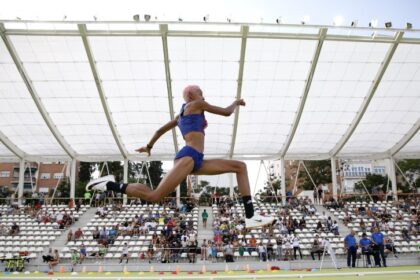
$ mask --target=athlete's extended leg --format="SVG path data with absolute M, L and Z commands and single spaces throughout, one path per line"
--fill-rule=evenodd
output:
M 277 221 L 271 217 L 263 217 L 257 214 L 254 214 L 249 182 L 246 164 L 240 161 L 232 160 L 215 159 L 213 160 L 205 160 L 203 161 L 200 169 L 193 174 L 200 175 L 215 175 L 227 173 L 236 173 L 238 185 L 239 190 L 242 195 L 244 206 L 246 218 L 246 228 L 253 228 L 275 223 Z
M 130 197 L 137 197 L 150 202 L 158 202 L 168 194 L 174 191 L 174 190 L 191 172 L 194 165 L 193 159 L 190 157 L 184 157 L 179 159 L 175 162 L 174 166 L 166 175 L 155 190 L 150 189 L 149 187 L 143 184 L 136 183 L 128 184 L 120 184 L 110 181 L 91 181 L 87 186 L 87 190 L 96 189 L 94 190 L 104 191 L 108 190 L 125 193 Z

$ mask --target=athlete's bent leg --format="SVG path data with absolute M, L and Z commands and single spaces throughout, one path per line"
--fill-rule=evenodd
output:
M 236 173 L 239 191 L 243 196 L 250 196 L 251 194 L 246 164 L 240 161 L 234 160 L 215 159 L 211 160 L 203 160 L 202 165 L 198 171 L 193 174 L 200 175 L 217 175 L 227 173 Z
M 276 221 L 273 217 L 263 217 L 257 214 L 254 214 L 249 182 L 246 164 L 242 162 L 234 160 L 229 160 L 215 159 L 213 160 L 204 160 L 200 169 L 193 174 L 200 175 L 215 175 L 227 173 L 236 173 L 238 185 L 239 190 L 242 195 L 245 210 L 246 220 L 245 218 L 247 228 L 253 228 L 275 223 Z

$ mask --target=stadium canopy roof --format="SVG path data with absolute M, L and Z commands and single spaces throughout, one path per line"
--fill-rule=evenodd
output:
M 146 156 L 137 154 L 134 150 L 147 143 L 156 129 L 174 117 L 182 104 L 182 88 L 190 83 L 202 86 L 207 102 L 227 106 L 236 98 L 244 98 L 247 104 L 228 118 L 208 114 L 205 155 L 209 158 L 272 159 L 283 157 L 287 159 L 364 158 L 420 158 L 420 30 L 380 29 L 321 26 L 232 23 L 140 22 L 66 22 L 0 21 L 0 161 L 12 161 L 22 159 L 34 161 L 50 161 L 76 159 L 84 161 L 129 160 L 144 160 Z M 183 144 L 179 131 L 173 130 L 162 137 L 153 150 L 151 159 L 170 160 Z

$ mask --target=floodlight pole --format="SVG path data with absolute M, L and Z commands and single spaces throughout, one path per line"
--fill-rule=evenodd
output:
M 334 200 L 337 200 L 337 191 L 338 187 L 337 182 L 336 165 L 336 159 L 335 157 L 331 157 L 331 165 L 332 183 L 332 192 Z
M 128 159 L 126 159 L 124 160 L 123 171 L 123 183 L 126 184 L 128 183 L 128 167 L 129 163 Z M 127 194 L 124 193 L 123 196 L 123 205 L 126 205 L 127 203 Z
M 25 164 L 25 160 L 23 159 L 20 160 L 19 169 L 19 173 L 18 190 L 18 204 L 21 205 L 22 205 L 23 192 L 24 188 L 24 182 Z
M 71 164 L 70 181 L 70 199 L 73 199 L 73 202 L 75 202 L 75 191 L 76 173 L 76 169 L 77 161 L 76 159 L 72 159 Z
M 393 157 L 390 157 L 388 160 L 388 176 L 390 177 L 392 185 L 391 187 L 392 189 L 393 200 L 396 201 L 398 201 L 397 187 L 396 174 Z
M 286 181 L 285 174 L 285 162 L 284 157 L 281 157 L 280 162 L 280 167 L 281 185 L 281 189 L 282 205 L 284 206 L 286 203 L 286 184 L 285 179 Z

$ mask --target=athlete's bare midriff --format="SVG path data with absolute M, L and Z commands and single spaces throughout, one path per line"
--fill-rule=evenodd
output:
M 204 152 L 204 143 L 205 135 L 201 132 L 196 132 L 192 131 L 194 132 L 190 132 L 184 136 L 185 144 L 189 146 L 202 153 Z

